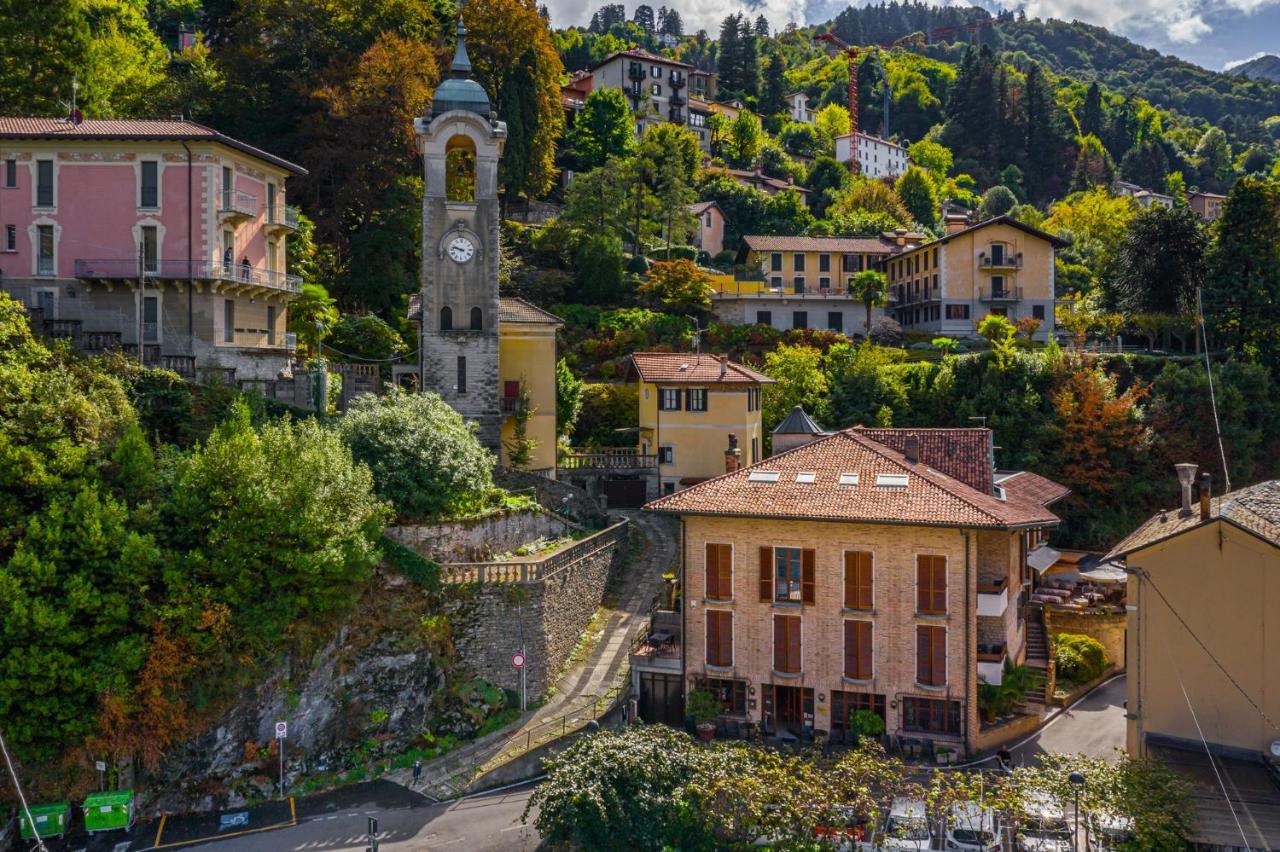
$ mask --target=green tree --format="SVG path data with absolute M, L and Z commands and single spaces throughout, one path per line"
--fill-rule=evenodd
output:
M 1169 170 L 1169 162 L 1162 146 L 1157 141 L 1144 141 L 1124 154 L 1119 165 L 1119 175 L 1123 179 L 1144 187 L 1149 187 L 1157 191 L 1164 187 L 1166 175 Z
M 995 314 L 989 314 L 980 320 L 977 326 L 978 333 L 987 339 L 996 358 L 997 367 L 1002 371 L 1008 370 L 1013 364 L 1016 354 L 1014 343 L 1016 332 L 1016 328 L 1006 317 Z
M 583 405 L 583 382 L 576 376 L 562 356 L 556 363 L 556 422 L 558 435 L 568 435 L 572 433 Z
M 85 13 L 90 23 L 91 37 L 84 55 L 84 64 L 80 71 L 78 101 L 85 114 L 95 117 L 129 117 L 150 111 L 162 97 L 169 58 L 168 52 L 148 23 L 139 4 L 122 0 L 96 0 L 85 4 Z
M 982 197 L 982 202 L 979 208 L 979 215 L 984 219 L 994 218 L 1009 213 L 1017 204 L 1017 198 L 1009 188 L 1001 185 L 996 185 L 987 190 Z
M 950 150 L 937 142 L 927 139 L 921 139 L 911 145 L 908 149 L 908 155 L 911 162 L 927 171 L 936 181 L 940 181 L 947 176 L 953 165 L 953 156 Z
M 586 100 L 570 132 L 568 142 L 580 171 L 587 171 L 606 165 L 611 159 L 631 156 L 636 147 L 633 121 L 626 97 L 621 89 L 609 87 L 594 89 Z
M 563 219 L 585 230 L 597 233 L 616 233 L 621 229 L 627 190 L 620 171 L 615 168 L 602 167 L 575 176 L 565 192 L 565 204 L 562 215 Z
M 690 205 L 698 199 L 681 158 L 671 156 L 659 163 L 656 173 L 656 184 L 654 193 L 662 223 L 666 246 L 666 258 L 670 261 L 672 244 L 677 241 L 683 242 L 693 234 L 697 227 L 696 217 L 690 212 Z
M 539 444 L 537 440 L 528 437 L 528 426 L 530 419 L 537 410 L 531 403 L 530 396 L 523 380 L 515 409 L 511 436 L 503 443 L 507 453 L 507 462 L 512 468 L 521 469 L 527 467 L 532 459 L 533 452 Z
M 818 130 L 827 140 L 832 140 L 827 144 L 834 144 L 835 138 L 850 134 L 851 122 L 847 107 L 838 103 L 831 103 L 816 112 L 814 118 L 814 123 Z
M 822 354 L 818 349 L 803 345 L 789 345 L 784 343 L 765 355 L 763 371 L 775 380 L 775 384 L 765 386 L 762 401 L 763 418 L 766 431 L 771 431 L 796 405 L 800 405 L 819 422 L 826 422 L 829 402 L 829 382 L 822 363 Z
M 1280 328 L 1274 320 L 1280 313 L 1280 189 L 1256 177 L 1246 176 L 1233 185 L 1224 203 L 1222 215 L 1217 225 L 1216 238 L 1206 258 L 1205 281 L 1203 298 L 1205 319 L 1220 344 L 1250 360 L 1258 360 L 1274 369 L 1280 368 Z
M 785 77 L 786 61 L 781 54 L 775 53 L 768 58 L 764 65 L 763 78 L 763 85 L 761 91 L 759 106 L 761 114 L 767 117 L 775 116 L 786 111 L 787 107 L 786 98 L 786 81 Z
M 1093 135 L 1101 137 L 1105 122 L 1105 117 L 1099 84 L 1095 81 L 1090 83 L 1085 96 L 1079 121 L 1080 135 Z
M 713 157 L 725 156 L 725 147 L 730 137 L 732 122 L 723 113 L 714 113 L 706 118 L 706 122 L 709 138 L 709 148 Z
M 1083 191 L 1097 186 L 1109 187 L 1115 177 L 1115 167 L 1107 150 L 1096 136 L 1084 136 L 1077 140 L 1078 150 L 1071 184 L 1072 190 Z
M 476 440 L 475 429 L 435 393 L 406 394 L 394 389 L 385 397 L 362 396 L 353 401 L 338 427 L 355 459 L 371 468 L 378 494 L 390 502 L 403 517 L 417 519 L 461 514 L 479 507 L 492 487 L 493 456 Z
M 327 343 L 335 353 L 343 353 L 340 358 L 349 356 L 353 360 L 388 362 L 395 357 L 406 354 L 410 348 L 398 332 L 375 314 L 344 314 L 335 325 Z M 388 378 L 391 363 L 385 363 Z
M 302 294 L 290 303 L 288 314 L 289 327 L 298 337 L 312 357 L 320 357 L 320 343 L 329 335 L 340 316 L 335 302 L 320 284 L 309 284 L 303 286 Z
M 1202 185 L 1209 189 L 1220 190 L 1229 184 L 1234 174 L 1233 157 L 1230 144 L 1224 131 L 1219 127 L 1210 127 L 1204 133 L 1195 148 L 1194 159 Z
M 768 233 L 783 235 L 799 235 L 806 232 L 812 225 L 814 220 L 803 197 L 795 187 L 791 187 L 768 197 L 765 203 L 765 224 Z
M 865 179 L 856 180 L 848 190 L 839 194 L 828 209 L 828 214 L 850 214 L 861 211 L 871 214 L 882 214 L 896 223 L 898 227 L 905 227 L 911 222 L 911 215 L 892 188 L 879 181 Z
M 830 158 L 833 148 L 832 144 L 815 125 L 790 121 L 785 124 L 777 138 L 787 152 L 796 156 L 814 158 L 822 156 Z
M 1158 205 L 1153 205 L 1133 219 L 1118 249 L 1111 282 L 1116 306 L 1121 310 L 1130 313 L 1176 314 L 1195 310 L 1197 290 L 1203 285 L 1206 253 L 1210 242 L 1197 214 L 1185 207 L 1170 210 Z
M 725 154 L 731 163 L 742 168 L 750 168 L 758 156 L 765 137 L 759 119 L 748 111 L 744 110 L 730 123 L 728 139 L 725 144 Z
M 576 300 L 589 304 L 603 304 L 616 301 L 621 288 L 625 261 L 621 241 L 617 236 L 607 233 L 597 233 L 589 236 L 581 242 L 574 264 L 574 293 Z
M 922 169 L 912 165 L 898 179 L 895 184 L 895 190 L 914 220 L 927 227 L 931 227 L 938 221 L 939 203 L 933 183 Z
M 692 185 L 703 156 L 697 135 L 683 125 L 667 122 L 651 125 L 646 130 L 638 151 L 639 158 L 646 163 L 647 174 L 658 175 L 668 161 L 675 161 L 685 182 Z
M 864 305 L 866 311 L 865 332 L 868 340 L 870 336 L 872 312 L 873 308 L 886 304 L 888 296 L 888 282 L 886 277 L 883 273 L 876 270 L 863 270 L 854 276 L 850 290 L 851 294 Z
M 816 159 L 807 171 L 804 183 L 811 193 L 809 206 L 814 216 L 822 219 L 835 197 L 852 183 L 851 175 L 847 167 L 830 157 L 823 156 Z
M 45 115 L 61 113 L 60 101 L 71 102 L 71 80 L 83 66 L 89 50 L 91 35 L 84 9 L 84 0 L 48 0 L 44 3 L 25 0 L 0 0 L 0 90 L 6 93 L 6 110 L 13 115 Z

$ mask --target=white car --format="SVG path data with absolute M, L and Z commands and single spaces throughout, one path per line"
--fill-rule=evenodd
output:
M 948 850 L 962 850 L 966 852 L 1000 852 L 1002 847 L 998 824 L 993 809 L 970 802 L 954 804 L 948 815 L 944 848 Z
M 1067 817 L 1061 807 L 1047 797 L 1037 797 L 1029 801 L 1026 808 L 1026 814 L 1019 827 L 1016 839 L 1016 852 L 1072 852 L 1075 848 L 1073 833 L 1074 825 Z
M 1120 848 L 1122 844 L 1134 840 L 1134 821 L 1130 818 L 1104 812 L 1086 813 L 1088 827 L 1090 852 L 1111 852 Z
M 893 800 L 882 830 L 876 833 L 871 841 L 860 845 L 859 849 L 886 850 L 910 850 L 914 852 L 931 849 L 932 839 L 927 817 L 926 806 L 924 801 L 898 798 Z

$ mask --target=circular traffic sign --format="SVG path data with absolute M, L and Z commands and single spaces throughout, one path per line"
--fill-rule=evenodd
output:
M 525 656 L 519 652 L 512 656 L 512 663 L 515 668 L 520 669 L 525 665 Z

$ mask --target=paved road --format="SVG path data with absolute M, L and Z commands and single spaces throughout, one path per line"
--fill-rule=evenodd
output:
M 1036 755 L 1047 752 L 1112 757 L 1115 749 L 1125 748 L 1126 725 L 1125 716 L 1126 677 L 1122 675 L 1108 682 L 1053 720 L 1024 744 L 1013 749 L 1015 762 L 1020 764 L 1033 762 Z
M 380 849 L 388 852 L 445 849 L 461 852 L 487 852 L 491 850 L 535 850 L 540 842 L 534 830 L 519 821 L 533 787 L 529 785 L 443 804 L 431 804 L 423 797 L 385 781 L 346 789 L 316 801 L 309 807 L 300 802 L 297 827 L 191 846 L 185 849 L 245 852 L 304 852 L 308 850 L 365 850 L 368 816 L 377 817 Z

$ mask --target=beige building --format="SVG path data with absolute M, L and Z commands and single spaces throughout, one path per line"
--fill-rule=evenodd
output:
M 1013 322 L 1026 316 L 1041 321 L 1037 339 L 1049 339 L 1054 329 L 1055 250 L 1068 244 L 1061 239 L 1004 215 L 970 226 L 948 221 L 949 233 L 942 238 L 907 249 L 884 263 L 894 304 L 892 313 L 906 331 L 920 331 L 960 338 L 975 335 L 978 320 L 990 313 L 1006 316 Z
M 849 292 L 854 277 L 861 271 L 880 268 L 886 260 L 920 242 L 924 236 L 903 231 L 872 237 L 835 238 L 746 235 L 741 240 L 737 262 L 739 270 L 730 281 L 727 276 L 716 278 L 713 309 L 722 321 L 735 324 L 766 324 L 783 331 L 795 328 L 821 328 L 848 334 L 865 334 L 866 306 Z M 886 314 L 882 307 L 873 307 L 872 322 Z
M 1226 196 L 1216 193 L 1197 191 L 1187 193 L 1187 203 L 1190 208 L 1206 221 L 1216 221 L 1221 215 Z
M 1128 571 L 1128 752 L 1139 756 L 1154 747 L 1184 746 L 1202 752 L 1201 738 L 1219 753 L 1256 762 L 1280 749 L 1280 537 L 1280 481 L 1268 481 L 1211 498 L 1207 474 L 1202 477 L 1198 504 L 1192 502 L 1191 485 L 1196 466 L 1186 465 L 1182 508 L 1159 512 L 1116 546 L 1107 558 L 1125 558 Z
M 725 726 L 761 723 L 767 734 L 806 736 L 820 730 L 843 734 L 851 712 L 863 708 L 883 717 L 889 734 L 927 738 L 969 753 L 982 747 L 977 699 L 979 676 L 998 683 L 1003 662 L 1023 659 L 1026 630 L 1017 605 L 1027 549 L 1059 521 L 1044 504 L 995 486 L 990 431 L 983 429 L 854 429 L 815 441 L 719 477 L 650 503 L 648 510 L 678 516 L 681 522 L 682 674 L 684 690 L 707 688 L 720 700 Z M 642 694 L 641 705 L 653 709 L 655 702 Z
M 637 135 L 641 137 L 647 127 L 668 121 L 689 126 L 701 139 L 706 136 L 704 112 L 697 126 L 692 126 L 689 97 L 704 101 L 713 96 L 715 88 L 714 75 L 691 66 L 638 48 L 613 53 L 590 70 L 590 90 L 605 88 L 620 88 L 627 96 L 635 118 Z
M 640 352 L 632 355 L 632 366 L 638 379 L 639 417 L 638 449 L 641 456 L 656 455 L 661 493 L 668 494 L 725 472 L 725 451 L 732 444 L 740 448 L 740 457 L 747 465 L 761 459 L 764 451 L 761 394 L 764 385 L 774 383 L 770 377 L 720 356 L 691 353 Z
M 694 233 L 693 241 L 695 246 L 713 256 L 724 251 L 724 237 L 726 218 L 716 201 L 705 201 L 690 205 L 690 211 L 697 219 L 697 229 Z

